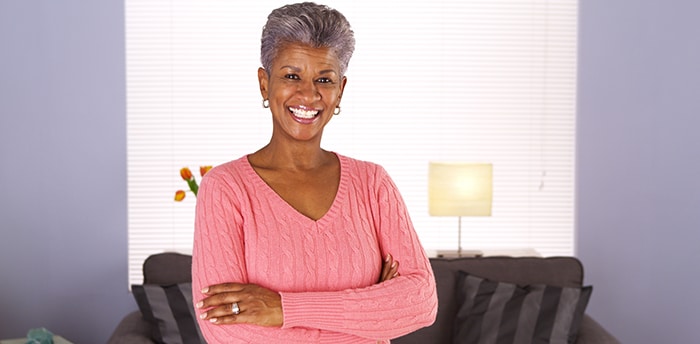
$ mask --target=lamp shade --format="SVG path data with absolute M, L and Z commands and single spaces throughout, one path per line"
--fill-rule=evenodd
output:
M 429 213 L 433 216 L 491 216 L 492 200 L 492 164 L 478 163 L 429 162 Z

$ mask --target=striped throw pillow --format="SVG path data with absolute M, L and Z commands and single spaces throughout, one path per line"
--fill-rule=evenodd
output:
M 460 305 L 454 326 L 453 344 L 496 344 L 575 343 L 579 326 L 592 291 L 592 287 L 588 286 L 580 288 L 560 287 L 537 284 L 523 286 L 488 280 L 460 271 L 458 279 L 457 298 Z
M 137 285 L 132 285 L 132 291 L 141 312 L 145 320 L 151 324 L 152 338 L 156 343 L 175 344 L 205 343 L 197 324 L 192 301 L 191 282 L 164 286 L 151 284 Z

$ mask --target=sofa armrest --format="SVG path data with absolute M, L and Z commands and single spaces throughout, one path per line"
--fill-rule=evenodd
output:
M 106 344 L 155 344 L 155 342 L 151 340 L 151 332 L 149 324 L 144 320 L 140 311 L 134 311 L 124 317 L 117 326 L 108 340 Z
M 585 314 L 581 322 L 577 339 L 575 344 L 620 344 L 620 342 L 597 322 L 587 314 Z

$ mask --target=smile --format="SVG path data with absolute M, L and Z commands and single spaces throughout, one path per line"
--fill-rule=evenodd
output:
M 298 108 L 289 107 L 289 111 L 296 117 L 300 119 L 312 119 L 318 115 L 320 111 L 316 110 L 309 110 Z

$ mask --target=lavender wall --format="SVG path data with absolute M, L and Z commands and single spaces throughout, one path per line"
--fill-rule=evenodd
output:
M 586 280 L 595 286 L 589 311 L 625 343 L 697 343 L 700 320 L 700 300 L 695 289 L 700 283 L 700 136 L 700 23 L 700 2 L 693 0 L 680 1 L 656 0 L 580 0 L 580 47 L 577 179 L 577 218 L 578 252 L 586 268 Z
M 44 326 L 78 343 L 103 343 L 122 316 L 136 307 L 126 288 L 126 177 L 123 1 L 39 0 L 1 0 L 0 11 L 0 338 L 24 336 L 28 328 Z M 694 17 L 700 10 L 698 1 L 629 0 L 581 0 L 577 207 L 578 252 L 586 267 L 586 280 L 596 286 L 589 311 L 625 343 L 695 343 L 695 328 L 700 322 L 700 301 L 692 288 L 699 285 L 700 241 L 700 137 L 695 132 L 700 125 L 700 22 Z
M 0 6 L 0 338 L 24 337 L 30 328 L 43 326 L 77 343 L 104 343 L 121 317 L 136 306 L 127 290 L 126 230 L 127 226 L 126 196 L 125 88 L 123 1 L 42 0 L 1 0 Z

